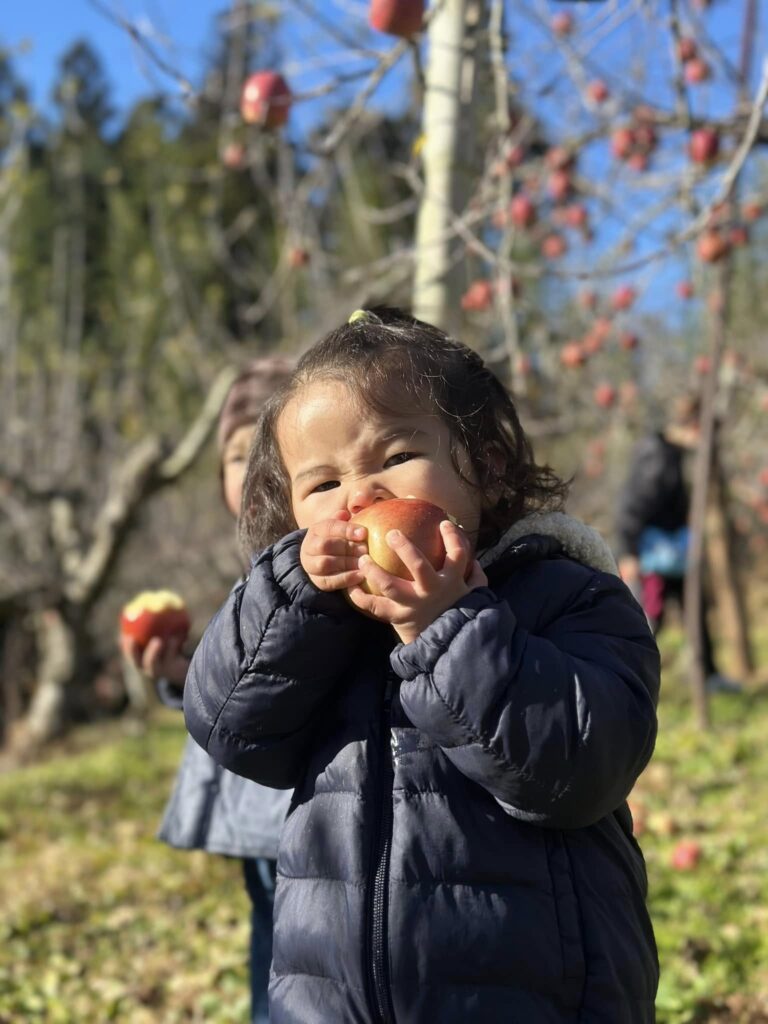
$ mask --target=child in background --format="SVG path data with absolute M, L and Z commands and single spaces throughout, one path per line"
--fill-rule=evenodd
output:
M 246 886 L 252 903 L 250 957 L 252 1019 L 255 1024 L 267 1024 L 267 986 L 272 950 L 272 921 L 278 841 L 291 795 L 264 787 L 229 772 L 216 763 L 190 738 L 187 742 L 173 791 L 157 836 L 170 845 L 184 849 L 198 849 L 242 859 Z M 249 364 L 231 385 L 220 414 L 217 439 L 220 458 L 220 485 L 225 505 L 233 517 L 239 516 L 245 470 L 256 421 L 267 398 L 288 375 L 294 364 L 277 357 L 260 359 Z M 181 709 L 183 689 L 190 659 L 181 649 L 183 640 L 153 638 L 142 653 L 131 640 L 122 640 L 124 651 L 139 668 L 156 681 L 159 696 L 167 705 Z
M 644 615 L 617 574 L 612 555 L 597 533 L 561 512 L 566 488 L 548 467 L 537 466 L 509 395 L 475 352 L 431 326 L 395 310 L 360 311 L 304 355 L 290 381 L 268 402 L 258 426 L 246 479 L 240 532 L 255 555 L 249 575 L 212 620 L 194 656 L 183 699 L 191 735 L 227 768 L 271 786 L 296 787 L 280 844 L 270 1004 L 272 1024 L 327 1022 L 478 1024 L 646 1024 L 653 1021 L 659 962 L 646 906 L 646 873 L 625 799 L 654 750 L 660 657 Z M 447 556 L 437 571 L 399 530 L 386 539 L 411 573 L 412 582 L 390 575 L 371 561 L 355 513 L 393 497 L 430 500 L 454 517 L 440 524 Z M 366 580 L 381 593 L 375 597 L 360 586 Z

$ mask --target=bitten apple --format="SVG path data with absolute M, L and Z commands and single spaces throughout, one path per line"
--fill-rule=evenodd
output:
M 450 518 L 444 510 L 427 501 L 413 498 L 395 498 L 374 503 L 352 517 L 351 522 L 366 527 L 368 551 L 374 562 L 391 574 L 407 580 L 413 579 L 402 561 L 387 543 L 386 537 L 389 530 L 397 529 L 420 549 L 435 569 L 441 569 L 447 556 L 439 526 L 442 521 Z M 380 594 L 367 580 L 361 586 L 367 593 Z
M 190 618 L 183 598 L 175 592 L 168 590 L 142 591 L 121 609 L 120 626 L 122 635 L 134 639 L 142 650 L 152 638 L 157 637 L 166 640 L 173 637 L 186 638 L 190 628 Z

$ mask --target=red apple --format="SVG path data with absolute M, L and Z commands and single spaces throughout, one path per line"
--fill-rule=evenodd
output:
M 491 307 L 493 300 L 493 284 L 489 281 L 482 278 L 471 283 L 461 299 L 461 307 L 466 311 L 484 311 Z
M 288 84 L 281 74 L 273 71 L 260 71 L 252 74 L 247 78 L 242 90 L 240 107 L 241 115 L 246 123 L 260 125 L 265 128 L 270 129 L 282 126 L 287 122 L 290 110 L 292 93 Z
M 289 251 L 288 260 L 289 264 L 292 269 L 299 269 L 309 264 L 310 260 L 310 254 L 307 249 L 300 246 L 295 246 Z
M 512 198 L 509 208 L 509 215 L 512 222 L 516 227 L 523 228 L 527 228 L 533 225 L 536 219 L 536 209 L 531 199 L 525 193 L 519 193 Z
M 719 151 L 719 135 L 712 128 L 701 128 L 694 131 L 691 135 L 689 145 L 689 154 L 692 161 L 701 164 L 707 164 L 715 160 Z
M 564 212 L 564 218 L 567 225 L 572 228 L 577 229 L 582 229 L 586 227 L 588 223 L 588 212 L 586 208 L 583 204 L 577 203 L 567 207 Z
M 157 637 L 164 639 L 175 637 L 186 638 L 190 627 L 190 618 L 183 598 L 175 592 L 168 590 L 142 591 L 123 607 L 120 618 L 120 626 L 123 636 L 133 638 L 142 650 L 152 638 Z
M 697 245 L 697 254 L 702 261 L 710 263 L 718 261 L 726 255 L 730 248 L 730 243 L 727 237 L 717 229 L 708 229 L 700 235 Z
M 366 527 L 368 552 L 373 561 L 391 574 L 407 580 L 412 579 L 404 564 L 386 542 L 387 533 L 394 529 L 399 530 L 420 549 L 435 569 L 441 569 L 444 563 L 446 552 L 438 524 L 449 518 L 444 510 L 427 501 L 413 498 L 395 498 L 375 502 L 352 517 L 352 522 Z M 380 593 L 364 580 L 362 587 L 368 593 Z
M 753 222 L 759 219 L 763 212 L 761 204 L 754 200 L 745 203 L 742 208 L 742 215 L 745 221 Z
M 629 331 L 622 331 L 619 337 L 620 346 L 627 351 L 631 351 L 637 348 L 639 344 L 639 339 L 637 334 Z
M 568 246 L 564 237 L 554 232 L 552 232 L 545 237 L 541 244 L 541 251 L 545 258 L 550 259 L 557 259 L 563 256 L 567 250 Z
M 550 22 L 553 33 L 561 37 L 567 36 L 573 31 L 574 25 L 574 19 L 572 13 L 565 11 L 556 13 Z
M 597 104 L 602 104 L 609 98 L 610 92 L 606 83 L 600 78 L 589 83 L 587 87 L 587 94 L 590 100 Z
M 629 127 L 621 127 L 614 130 L 611 136 L 611 150 L 614 157 L 623 160 L 627 159 L 631 153 L 636 141 L 634 131 Z
M 711 72 L 709 65 L 701 58 L 696 57 L 685 62 L 684 67 L 684 78 L 688 84 L 699 84 L 709 79 Z
M 742 247 L 748 244 L 749 240 L 749 232 L 747 226 L 741 223 L 733 224 L 730 230 L 728 236 L 730 243 L 733 247 Z
M 692 283 L 688 280 L 681 280 L 676 285 L 676 295 L 682 300 L 690 300 L 694 294 L 694 288 Z
M 615 404 L 617 396 L 616 390 L 610 383 L 601 383 L 594 389 L 593 396 L 595 403 L 602 408 L 610 408 Z
M 560 351 L 560 360 L 563 365 L 570 368 L 577 368 L 583 366 L 586 361 L 586 355 L 582 346 L 578 341 L 572 341 L 564 344 Z
M 697 57 L 698 53 L 698 49 L 696 41 L 692 38 L 688 37 L 683 37 L 678 40 L 677 50 L 678 58 L 683 64 Z
M 369 25 L 378 31 L 403 38 L 409 38 L 421 31 L 424 13 L 424 0 L 371 0 L 369 12 Z
M 244 145 L 238 142 L 229 142 L 224 148 L 221 155 L 222 162 L 227 169 L 234 170 L 241 170 L 245 164 L 246 156 L 246 151 Z
M 611 301 L 613 309 L 620 311 L 629 309 L 633 304 L 637 295 L 635 288 L 628 284 L 622 284 L 614 292 Z
M 680 871 L 690 871 L 697 867 L 701 859 L 702 853 L 702 849 L 699 843 L 694 840 L 681 840 L 674 848 L 671 855 L 671 864 L 674 869 Z
M 555 202 L 562 202 L 569 197 L 573 189 L 573 184 L 571 175 L 569 171 L 565 169 L 559 169 L 552 172 L 549 177 L 547 184 L 547 188 L 550 195 Z

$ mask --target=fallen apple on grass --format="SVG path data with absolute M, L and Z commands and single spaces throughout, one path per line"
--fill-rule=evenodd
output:
M 446 552 L 440 529 L 440 522 L 451 518 L 444 510 L 427 501 L 414 498 L 394 498 L 374 503 L 352 517 L 351 522 L 366 527 L 368 552 L 373 561 L 387 572 L 406 580 L 413 580 L 403 562 L 387 543 L 386 537 L 390 530 L 397 529 L 422 551 L 435 570 L 441 569 L 445 560 Z M 379 595 L 379 591 L 366 580 L 360 586 L 368 593 Z
M 122 635 L 135 641 L 142 651 L 155 636 L 162 639 L 178 638 L 185 639 L 190 629 L 190 618 L 183 598 L 178 594 L 170 590 L 142 591 L 123 607 L 120 618 L 120 626 Z
M 671 865 L 675 870 L 682 871 L 690 871 L 697 867 L 701 859 L 702 853 L 702 849 L 699 843 L 694 840 L 681 840 L 674 848 L 671 855 Z

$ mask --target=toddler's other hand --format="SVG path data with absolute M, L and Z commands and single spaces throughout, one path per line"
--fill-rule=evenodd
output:
M 180 651 L 185 639 L 181 637 L 173 637 L 166 639 L 155 637 L 151 639 L 143 650 L 135 640 L 129 637 L 121 636 L 120 643 L 124 655 L 141 671 L 153 680 L 166 679 L 179 688 L 183 688 L 191 659 Z
M 319 590 L 330 591 L 344 589 L 361 584 L 364 576 L 358 565 L 360 557 L 367 552 L 365 528 L 349 523 L 350 513 L 346 510 L 339 510 L 333 518 L 319 522 L 309 528 L 301 545 L 300 559 L 302 566 L 312 582 Z
M 397 554 L 413 577 L 413 581 L 404 580 L 385 571 L 366 555 L 359 560 L 365 577 L 381 595 L 368 595 L 359 585 L 350 590 L 350 599 L 356 607 L 377 619 L 391 624 L 403 643 L 410 643 L 441 614 L 449 608 L 463 595 L 478 587 L 487 585 L 487 577 L 477 561 L 472 558 L 472 549 L 469 539 L 462 529 L 449 520 L 444 520 L 440 527 L 446 550 L 446 557 L 441 570 L 435 570 L 421 550 L 406 538 L 400 531 L 394 530 L 387 535 L 387 542 Z

